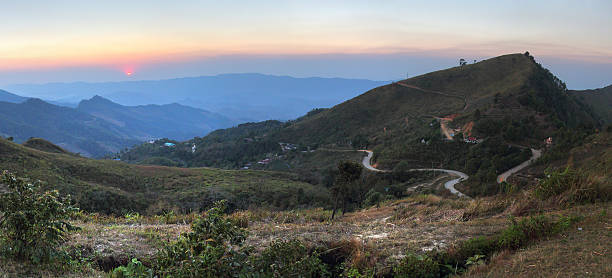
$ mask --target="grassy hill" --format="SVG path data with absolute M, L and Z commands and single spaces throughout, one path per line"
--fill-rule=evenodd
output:
M 591 106 L 592 108 L 606 124 L 612 123 L 612 85 L 599 89 L 587 90 L 571 91 L 570 93 L 574 95 L 584 102 Z
M 246 209 L 252 205 L 281 209 L 324 205 L 328 203 L 329 194 L 326 188 L 297 181 L 295 174 L 260 171 L 233 171 L 202 168 L 174 168 L 170 167 L 130 165 L 123 162 L 108 160 L 96 160 L 74 156 L 69 154 L 44 152 L 17 144 L 0 138 L 0 169 L 8 170 L 18 175 L 44 181 L 47 188 L 59 189 L 63 194 L 70 193 L 79 206 L 87 211 L 121 214 L 128 212 L 157 213 L 170 210 L 183 211 L 197 211 L 209 207 L 215 200 L 228 199 L 232 208 Z
M 154 156 L 158 161 L 162 156 L 185 166 L 240 167 L 267 158 L 281 160 L 283 165 L 293 165 L 295 160 L 305 161 L 309 158 L 304 155 L 287 155 L 278 143 L 289 143 L 296 147 L 292 152 L 319 149 L 373 149 L 375 154 L 374 159 L 379 168 L 392 169 L 402 161 L 410 167 L 438 167 L 461 170 L 475 177 L 476 185 L 489 184 L 490 188 L 481 191 L 492 193 L 496 175 L 519 163 L 526 153 L 516 146 L 542 148 L 544 138 L 553 137 L 561 139 L 568 134 L 590 134 L 599 124 L 597 117 L 589 107 L 573 95 L 568 93 L 564 83 L 535 61 L 533 57 L 527 53 L 500 56 L 476 63 L 433 72 L 376 88 L 331 108 L 314 110 L 302 117 L 270 128 L 262 128 L 256 137 L 235 131 L 248 126 L 240 126 L 232 132 L 243 135 L 227 140 L 214 136 L 187 141 L 182 148 L 147 151 L 153 147 L 143 145 L 121 154 L 121 158 L 131 162 L 148 161 Z M 481 139 L 482 144 L 463 143 L 463 138 L 472 136 Z M 453 140 L 444 140 L 441 127 L 454 136 Z M 301 165 L 313 165 L 318 159 L 311 156 L 312 160 Z M 191 153 L 190 148 L 196 146 L 195 152 Z
M 41 151 L 46 152 L 54 153 L 69 154 L 69 152 L 58 146 L 48 141 L 41 138 L 30 138 L 25 142 L 21 145 Z

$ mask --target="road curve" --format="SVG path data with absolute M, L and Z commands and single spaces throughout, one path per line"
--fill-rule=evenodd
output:
M 497 176 L 497 182 L 500 183 L 505 182 L 509 176 L 525 168 L 531 164 L 541 156 L 541 150 L 531 149 L 532 155 L 530 159 L 512 168 L 501 174 Z
M 445 169 L 433 168 L 421 168 L 419 169 L 411 169 L 408 171 L 434 171 L 443 172 L 452 175 L 456 176 L 459 178 L 448 181 L 444 184 L 445 188 L 449 190 L 453 194 L 457 195 L 459 197 L 465 197 L 470 198 L 466 195 L 457 190 L 454 186 L 460 182 L 468 179 L 470 177 L 466 174 L 458 171 Z M 371 159 L 373 155 L 373 152 L 369 150 L 358 150 L 368 154 L 363 158 L 362 163 L 365 168 L 372 171 L 379 172 L 389 172 L 389 171 L 377 169 L 371 165 Z
M 378 169 L 372 166 L 370 163 L 373 156 L 373 152 L 369 150 L 359 150 L 359 151 L 368 153 L 366 154 L 368 155 L 364 157 L 362 161 L 363 166 L 367 169 L 372 171 L 379 172 L 389 172 L 387 171 Z
M 465 197 L 469 198 L 470 197 L 466 195 L 457 190 L 454 186 L 459 183 L 469 178 L 470 177 L 466 174 L 458 171 L 445 169 L 431 168 L 425 168 L 421 169 L 412 169 L 408 171 L 434 171 L 443 172 L 452 175 L 456 176 L 459 178 L 448 181 L 444 184 L 445 188 L 449 190 L 451 193 L 456 195 L 459 197 Z

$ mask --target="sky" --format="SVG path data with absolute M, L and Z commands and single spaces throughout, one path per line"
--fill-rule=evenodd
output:
M 480 60 L 504 54 L 528 51 L 574 89 L 600 87 L 612 84 L 612 1 L 548 1 L 359 1 L 266 1 L 225 1 L 90 0 L 18 1 L 0 0 L 2 23 L 0 27 L 0 84 L 90 81 L 109 81 L 158 79 L 227 73 L 254 72 L 280 75 L 361 78 L 380 80 L 394 80 L 456 65 L 459 58 Z

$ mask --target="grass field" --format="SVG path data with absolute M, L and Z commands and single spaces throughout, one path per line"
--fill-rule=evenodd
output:
M 322 206 L 328 203 L 329 194 L 325 188 L 298 181 L 296 175 L 289 173 L 262 171 L 238 171 L 203 168 L 175 168 L 171 167 L 134 165 L 112 160 L 93 160 L 72 155 L 44 152 L 19 145 L 0 138 L 0 169 L 11 171 L 17 175 L 43 181 L 47 188 L 59 189 L 63 194 L 71 194 L 82 209 L 92 212 L 123 214 L 128 212 L 157 213 L 169 210 L 180 212 L 199 211 L 208 207 L 216 200 L 227 199 L 233 209 L 247 209 L 252 205 L 282 209 L 310 206 Z

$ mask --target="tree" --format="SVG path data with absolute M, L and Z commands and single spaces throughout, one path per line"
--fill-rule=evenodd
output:
M 460 67 L 461 66 L 463 66 L 467 64 L 466 60 L 462 58 L 459 60 Z
M 401 182 L 402 182 L 406 181 L 409 177 L 410 175 L 409 170 L 411 169 L 410 165 L 407 161 L 403 160 L 397 164 L 393 169 L 393 175 L 395 179 Z
M 362 170 L 363 169 L 361 165 L 357 163 L 348 161 L 343 161 L 338 164 L 338 173 L 335 178 L 334 185 L 331 190 L 334 197 L 334 206 L 332 214 L 331 219 L 334 219 L 336 211 L 338 208 L 339 202 L 342 202 L 342 208 L 343 214 L 346 210 L 347 203 L 350 201 L 351 196 L 351 192 L 354 184 L 361 176 Z

